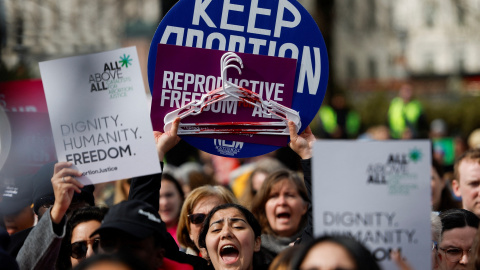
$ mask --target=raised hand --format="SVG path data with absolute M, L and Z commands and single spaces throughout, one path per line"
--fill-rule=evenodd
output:
M 299 155 L 303 159 L 308 159 L 312 157 L 313 145 L 314 141 L 316 140 L 309 126 L 300 134 L 297 134 L 296 131 L 294 122 L 289 121 L 288 125 L 290 134 L 290 140 L 289 147 Z
M 154 131 L 154 137 L 155 139 L 158 156 L 160 161 L 163 161 L 165 153 L 167 152 L 177 144 L 181 139 L 177 134 L 178 129 L 180 121 L 180 118 L 176 118 L 172 124 L 172 128 L 170 130 L 166 131 L 163 133 L 158 131 Z
M 53 223 L 59 224 L 67 211 L 72 201 L 75 192 L 80 193 L 84 185 L 78 181 L 75 177 L 79 177 L 83 174 L 77 170 L 70 168 L 73 164 L 70 162 L 57 162 L 54 167 L 54 174 L 51 180 L 52 186 L 54 191 L 55 201 L 50 213 Z

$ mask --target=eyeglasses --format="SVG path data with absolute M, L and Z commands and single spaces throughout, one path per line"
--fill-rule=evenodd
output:
M 199 224 L 203 223 L 206 217 L 206 214 L 200 213 L 196 214 L 192 214 L 188 215 L 189 221 L 193 224 Z
M 436 241 L 432 241 L 432 251 L 436 249 L 437 247 L 437 242 Z
M 468 257 L 471 253 L 472 249 L 466 250 L 465 250 L 458 248 L 446 248 L 448 249 L 442 248 L 438 248 L 444 252 L 447 260 L 451 262 L 459 262 L 461 259 L 464 253 L 465 251 Z
M 88 247 L 88 245 L 91 245 L 94 252 L 95 253 L 97 253 L 100 242 L 100 241 L 99 237 L 95 239 L 88 240 L 84 241 L 81 241 L 75 242 L 71 244 L 71 257 L 77 259 L 81 259 L 85 258 L 87 253 Z

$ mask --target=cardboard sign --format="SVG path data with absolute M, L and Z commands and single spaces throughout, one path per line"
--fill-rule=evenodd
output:
M 157 173 L 161 170 L 154 142 L 153 131 L 148 114 L 148 105 L 140 69 L 137 53 L 135 47 L 130 47 L 112 51 L 43 62 L 39 64 L 46 97 L 58 160 L 72 162 L 75 168 L 84 173 L 78 180 L 85 184 L 97 183 L 144 175 Z
M 328 79 L 328 59 L 325 44 L 317 25 L 311 16 L 297 0 L 240 1 L 231 1 L 215 0 L 209 1 L 187 0 L 180 0 L 164 17 L 156 31 L 151 44 L 148 62 L 148 76 L 150 89 L 154 89 L 155 70 L 157 57 L 157 43 L 218 50 L 297 59 L 297 63 L 291 108 L 300 113 L 302 126 L 301 131 L 306 128 L 315 116 L 319 109 L 324 97 Z M 276 150 L 278 146 L 247 143 L 225 140 L 219 140 L 189 136 L 185 136 L 181 138 L 202 150 L 213 154 L 221 155 L 216 149 L 229 149 L 227 156 L 240 158 L 261 155 Z M 284 67 L 279 66 L 276 70 L 280 70 Z
M 152 102 L 151 117 L 154 130 L 163 130 L 164 122 L 164 116 L 168 113 L 183 106 L 193 100 L 199 100 L 202 95 L 219 87 L 221 81 L 220 60 L 225 51 L 201 49 L 159 44 L 157 56 L 156 78 L 152 95 Z M 258 94 L 265 100 L 272 100 L 288 107 L 292 104 L 293 87 L 296 64 L 295 59 L 237 53 L 243 62 L 242 75 L 235 69 L 228 70 L 228 79 L 240 87 L 244 87 Z M 263 114 L 262 110 L 245 102 L 235 101 L 221 101 L 206 107 L 199 115 L 192 115 L 182 119 L 182 123 L 211 123 L 250 122 L 253 126 L 256 122 L 265 121 L 279 121 Z M 202 137 L 243 142 L 281 146 L 285 146 L 288 141 L 288 136 L 248 134 L 236 135 L 212 135 L 197 135 Z M 283 68 L 277 71 L 278 66 Z
M 394 141 L 374 142 L 344 141 L 317 141 L 314 146 L 313 163 L 313 201 L 314 231 L 315 235 L 350 235 L 366 245 L 384 269 L 398 269 L 390 259 L 389 253 L 393 249 L 398 249 L 414 269 L 431 269 L 431 254 L 430 196 L 431 149 L 428 141 L 420 140 L 416 141 Z

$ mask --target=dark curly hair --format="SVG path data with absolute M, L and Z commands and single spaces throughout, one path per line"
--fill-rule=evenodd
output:
M 80 208 L 74 211 L 71 216 L 67 223 L 66 229 L 65 236 L 62 241 L 61 247 L 57 261 L 56 265 L 56 269 L 71 269 L 72 267 L 70 258 L 71 254 L 71 249 L 70 244 L 72 233 L 74 228 L 81 223 L 93 220 L 95 220 L 101 223 L 105 215 L 108 211 L 108 208 L 104 207 L 90 206 Z

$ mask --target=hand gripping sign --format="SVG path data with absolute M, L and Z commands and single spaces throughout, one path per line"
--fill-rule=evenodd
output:
M 325 45 L 318 27 L 311 16 L 296 0 L 254 0 L 250 1 L 230 0 L 223 1 L 219 0 L 202 1 L 198 0 L 181 0 L 169 11 L 160 24 L 153 38 L 149 53 L 148 74 L 150 89 L 154 90 L 155 71 L 158 51 L 158 44 L 167 44 L 180 46 L 229 51 L 249 54 L 290 58 L 297 60 L 292 91 L 291 104 L 282 104 L 299 112 L 302 125 L 301 132 L 315 116 L 323 100 L 328 78 L 328 60 Z M 279 148 L 280 146 L 231 140 L 217 139 L 187 135 L 182 138 L 192 145 L 202 150 L 213 154 L 234 157 L 247 157 L 265 154 Z M 285 67 L 277 65 L 276 69 L 280 72 Z M 152 102 L 152 113 L 157 104 Z M 207 91 L 218 88 L 215 86 Z
M 288 141 L 288 136 L 270 136 L 274 135 L 288 135 L 287 120 L 294 120 L 299 130 L 301 124 L 298 112 L 291 109 L 296 61 L 292 59 L 205 49 L 159 44 L 157 56 L 156 77 L 153 88 L 151 118 L 155 130 L 168 130 L 175 117 L 181 117 L 178 135 L 192 135 L 203 138 L 278 146 L 285 146 Z M 226 148 L 219 147 L 219 153 L 228 152 Z M 279 66 L 283 68 L 279 70 L 274 70 Z

